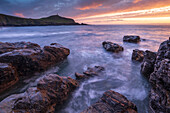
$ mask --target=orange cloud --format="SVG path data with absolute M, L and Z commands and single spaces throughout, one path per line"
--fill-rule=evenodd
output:
M 143 0 L 134 0 L 133 3 L 137 3 Z
M 155 8 L 145 10 L 129 11 L 129 12 L 109 13 L 104 14 L 96 15 L 80 18 L 77 19 L 77 21 L 79 21 L 83 23 L 96 24 L 127 24 L 138 24 L 136 23 L 143 24 L 167 24 L 165 23 L 170 24 L 170 6 L 165 7 Z
M 14 15 L 24 18 L 25 16 L 21 13 L 14 13 Z
M 84 10 L 95 9 L 103 5 L 101 4 L 94 3 L 88 6 L 81 7 L 75 8 L 79 10 Z

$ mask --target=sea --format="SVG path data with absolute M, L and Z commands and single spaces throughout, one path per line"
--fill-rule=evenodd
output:
M 81 73 L 89 67 L 99 66 L 103 66 L 105 70 L 102 76 L 92 78 L 81 83 L 80 87 L 75 90 L 65 104 L 56 112 L 63 113 L 78 113 L 86 109 L 91 105 L 98 101 L 105 91 L 109 90 L 113 90 L 120 93 L 124 96 L 131 101 L 136 104 L 139 113 L 149 113 L 149 93 L 151 85 L 149 84 L 148 79 L 143 76 L 140 72 L 141 63 L 137 62 L 131 60 L 133 50 L 136 49 L 144 50 L 149 50 L 155 52 L 158 50 L 160 44 L 164 41 L 169 39 L 170 35 L 170 25 L 81 25 L 78 26 L 54 26 L 20 27 L 0 27 L 0 42 L 18 42 L 23 41 L 37 43 L 42 47 L 48 45 L 52 43 L 58 43 L 70 49 L 70 53 L 71 52 L 66 61 L 61 64 L 50 69 L 44 72 L 39 75 L 25 80 L 17 84 L 2 94 L 0 94 L 0 101 L 10 95 L 24 92 L 30 87 L 36 86 L 37 81 L 43 76 L 49 73 L 55 73 L 61 76 L 69 76 L 75 79 L 75 72 Z M 119 53 L 115 53 L 107 52 L 102 46 L 102 41 L 110 41 L 118 44 L 124 47 L 124 51 Z M 123 37 L 126 35 L 139 35 L 143 39 L 147 39 L 137 44 L 131 43 L 127 43 L 123 42 Z

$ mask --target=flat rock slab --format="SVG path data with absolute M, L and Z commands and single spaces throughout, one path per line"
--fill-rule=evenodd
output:
M 83 113 L 137 113 L 137 109 L 136 105 L 129 101 L 127 98 L 120 94 L 114 91 L 110 90 L 108 91 L 106 91 L 100 99 L 100 100 L 91 106 L 87 109 L 82 112 Z
M 126 35 L 128 36 L 124 36 L 123 39 L 123 41 L 126 42 L 137 43 L 141 41 L 140 36 Z
M 106 50 L 107 51 L 116 52 L 116 53 L 124 50 L 125 49 L 121 46 L 115 43 L 110 42 L 106 41 L 105 40 L 102 44 L 103 46 Z

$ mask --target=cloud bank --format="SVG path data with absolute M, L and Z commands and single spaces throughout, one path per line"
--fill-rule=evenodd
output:
M 135 18 L 166 17 L 170 17 L 170 11 L 168 6 L 170 6 L 170 0 L 0 0 L 0 13 L 30 18 L 38 18 L 45 17 L 58 14 L 64 16 L 74 18 L 78 21 L 88 23 L 95 23 L 95 21 L 100 21 L 101 23 L 101 19 L 105 19 L 102 21 L 109 22 L 113 20 L 115 22 L 116 20 L 121 21 L 125 20 L 128 18 Z

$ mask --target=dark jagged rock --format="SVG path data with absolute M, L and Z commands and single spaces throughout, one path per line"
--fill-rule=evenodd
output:
M 145 52 L 141 50 L 136 49 L 134 50 L 133 51 L 132 56 L 132 60 L 138 61 L 141 62 L 143 61 Z
M 69 95 L 78 85 L 77 81 L 69 77 L 61 77 L 55 74 L 50 74 L 45 76 L 41 79 L 40 79 L 36 87 L 29 88 L 27 91 L 21 94 L 18 94 L 10 96 L 3 100 L 0 104 L 0 106 L 1 112 L 6 113 L 14 112 L 17 113 L 39 113 L 54 112 L 55 108 L 53 108 L 57 105 L 62 105 L 64 101 L 68 98 Z
M 150 74 L 154 71 L 154 66 L 156 58 L 156 54 L 157 53 L 146 50 L 145 52 L 144 59 L 141 66 L 141 73 L 145 76 L 149 78 Z
M 19 42 L 15 43 L 0 43 L 0 47 L 5 48 L 1 50 L 3 51 L 2 53 L 4 54 L 0 54 L 0 62 L 3 63 L 8 63 L 12 65 L 12 66 L 16 68 L 18 75 L 19 79 L 21 77 L 34 76 L 34 73 L 39 72 L 45 71 L 46 70 L 50 67 L 53 66 L 67 58 L 67 57 L 70 53 L 69 49 L 66 48 L 56 43 L 51 44 L 50 46 L 46 46 L 42 49 L 39 45 L 33 43 L 27 42 L 29 43 L 23 42 Z M 9 80 L 11 79 L 9 75 Z M 4 52 L 6 53 L 3 53 Z
M 123 37 L 123 41 L 126 42 L 137 43 L 141 41 L 139 36 L 135 36 L 129 35 L 130 36 L 125 36 Z
M 93 105 L 89 107 L 89 108 L 82 112 L 83 113 L 137 113 L 137 109 L 136 105 L 129 101 L 127 98 L 120 94 L 111 90 L 107 91 L 106 91 L 100 99 L 100 100 Z
M 0 63 L 0 93 L 4 91 L 6 89 L 10 87 L 16 83 L 17 81 L 18 83 L 18 76 L 16 70 L 12 65 L 4 63 Z
M 119 52 L 124 50 L 125 49 L 121 46 L 115 43 L 104 41 L 102 44 L 104 48 L 108 51 L 115 52 Z
M 90 78 L 90 77 L 99 76 L 101 73 L 102 72 L 104 71 L 104 67 L 98 66 L 96 66 L 92 68 L 89 68 L 85 71 L 82 73 L 84 74 L 76 73 L 75 72 L 76 80 L 82 80 Z
M 152 86 L 150 96 L 150 100 L 149 105 L 152 111 L 152 112 L 157 113 L 169 113 L 170 111 L 170 78 L 170 40 L 167 40 L 161 44 L 159 49 L 157 55 L 154 67 L 154 71 L 150 76 L 149 82 L 150 82 Z
M 0 42 L 0 54 L 8 52 L 15 50 L 24 49 L 40 49 L 40 46 L 37 44 L 29 42 L 19 42 L 11 43 L 5 42 L 7 43 Z

